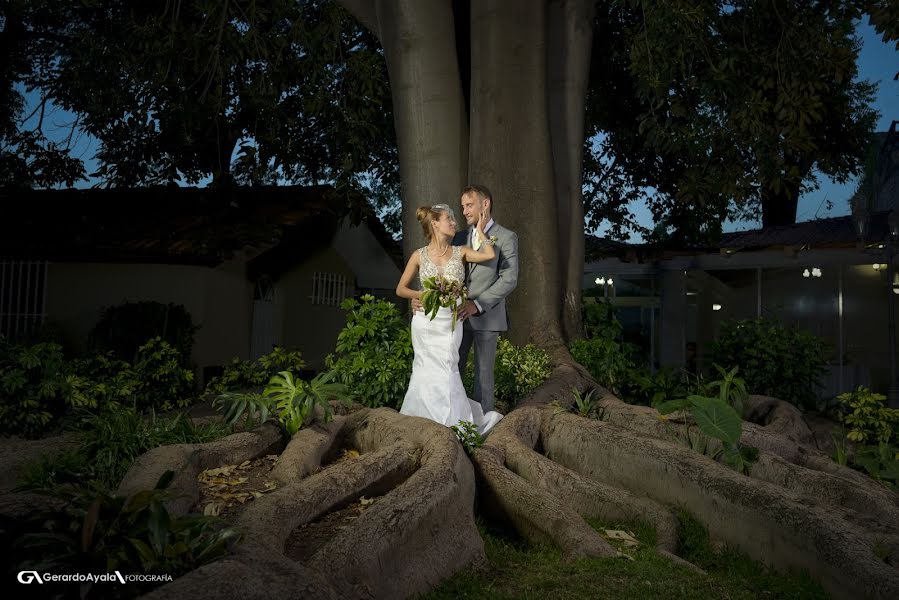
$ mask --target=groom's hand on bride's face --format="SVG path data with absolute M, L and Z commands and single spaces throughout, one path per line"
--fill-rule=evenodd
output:
M 476 304 L 471 300 L 466 300 L 466 301 L 458 313 L 460 321 L 463 321 L 469 317 L 478 315 L 479 311 Z

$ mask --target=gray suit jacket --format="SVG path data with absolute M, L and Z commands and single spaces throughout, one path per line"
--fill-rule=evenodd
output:
M 516 288 L 519 270 L 518 255 L 518 235 L 495 222 L 486 235 L 496 238 L 495 248 L 497 256 L 492 260 L 484 263 L 467 265 L 467 281 L 470 299 L 476 300 L 483 310 L 480 314 L 468 320 L 473 330 L 494 331 L 506 331 L 508 327 L 505 298 Z M 472 228 L 457 234 L 457 244 L 470 246 Z

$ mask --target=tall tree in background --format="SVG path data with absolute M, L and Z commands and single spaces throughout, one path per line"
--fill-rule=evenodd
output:
M 794 215 L 797 192 L 815 167 L 837 178 L 852 174 L 871 128 L 870 87 L 854 81 L 857 46 L 852 23 L 866 9 L 879 30 L 895 40 L 898 27 L 889 2 L 700 2 L 647 3 L 636 0 L 614 4 L 572 0 L 514 2 L 510 0 L 390 2 L 383 0 L 340 0 L 378 38 L 384 48 L 391 82 L 401 172 L 406 253 L 422 241 L 413 237 L 416 204 L 454 201 L 464 182 L 480 182 L 494 189 L 497 217 L 521 235 L 522 278 L 510 305 L 513 336 L 553 346 L 558 340 L 577 336 L 584 236 L 571 234 L 584 212 L 581 163 L 587 90 L 592 98 L 591 132 L 608 134 L 602 148 L 615 162 L 605 175 L 617 184 L 597 187 L 615 192 L 610 206 L 587 205 L 626 219 L 625 205 L 640 188 L 653 187 L 655 211 L 665 230 L 674 229 L 686 240 L 715 233 L 735 206 L 768 206 L 769 222 Z M 596 173 L 604 163 L 593 156 L 589 164 Z M 594 14 L 601 37 L 593 46 Z
M 16 83 L 42 94 L 42 107 L 48 100 L 80 117 L 76 126 L 100 140 L 98 178 L 108 185 L 123 186 L 164 184 L 182 181 L 192 184 L 211 176 L 213 184 L 289 182 L 307 184 L 329 182 L 360 184 L 363 172 L 365 184 L 396 185 L 395 144 L 392 140 L 392 120 L 384 62 L 372 37 L 339 7 L 328 1 L 249 0 L 137 3 L 120 0 L 75 1 L 12 0 L 7 13 L 3 34 L 18 34 L 15 66 L 10 68 L 4 90 L 21 105 L 21 91 L 12 86 Z

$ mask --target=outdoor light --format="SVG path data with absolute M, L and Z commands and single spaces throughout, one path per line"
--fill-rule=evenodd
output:
M 885 263 L 876 263 L 872 265 L 872 266 L 875 271 L 878 271 L 887 269 L 887 264 Z
M 803 271 L 802 276 L 805 278 L 809 278 L 810 276 L 810 272 L 808 268 L 807 268 Z
M 600 285 L 604 284 L 604 280 L 598 277 L 595 279 L 595 283 L 596 285 Z
M 610 278 L 607 280 L 607 284 L 611 286 L 612 284 L 613 286 L 613 282 L 612 278 Z
M 811 272 L 812 276 L 818 278 L 822 277 L 822 272 L 820 268 L 816 267 L 814 267 Z
M 713 303 L 712 306 L 712 310 L 715 311 L 720 311 L 722 307 L 722 305 L 718 303 Z

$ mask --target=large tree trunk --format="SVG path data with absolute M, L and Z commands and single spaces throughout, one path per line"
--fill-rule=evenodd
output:
M 472 52 L 470 179 L 487 185 L 494 193 L 497 219 L 519 233 L 519 285 L 509 302 L 510 338 L 519 343 L 530 340 L 545 346 L 557 346 L 561 343 L 559 254 L 557 214 L 553 200 L 554 192 L 553 170 L 547 114 L 546 75 L 546 6 L 541 2 L 521 2 L 514 0 L 486 0 L 472 4 Z
M 561 287 L 563 291 L 561 325 L 566 341 L 582 337 L 581 304 L 584 256 L 583 163 L 583 151 L 585 132 L 585 100 L 593 34 L 593 21 L 596 10 L 595 2 L 588 0 L 550 0 L 548 22 L 548 79 L 549 125 L 551 137 L 555 179 L 555 193 L 558 210 L 559 250 L 562 261 Z
M 467 170 L 468 124 L 457 60 L 452 5 L 448 0 L 349 0 L 341 3 L 379 38 L 384 49 L 390 82 L 400 165 L 404 254 L 408 257 L 414 249 L 423 245 L 424 241 L 415 214 L 416 207 L 444 203 L 454 206 L 458 205 Z

